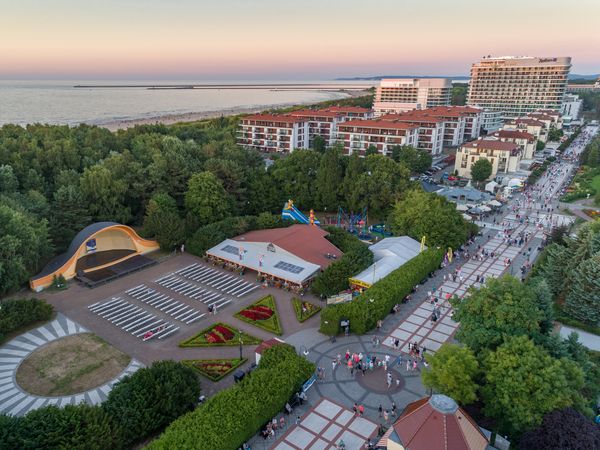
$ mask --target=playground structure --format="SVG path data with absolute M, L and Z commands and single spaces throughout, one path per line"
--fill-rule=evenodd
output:
M 347 212 L 340 206 L 338 209 L 337 224 L 335 225 L 339 228 L 342 228 L 351 233 L 357 235 L 360 239 L 367 240 L 371 240 L 372 238 L 367 225 L 367 210 L 366 206 L 360 213 Z
M 315 217 L 314 210 L 311 209 L 308 217 L 295 207 L 292 200 L 288 200 L 284 206 L 282 213 L 282 218 L 292 220 L 304 224 L 316 225 L 320 226 L 320 221 Z

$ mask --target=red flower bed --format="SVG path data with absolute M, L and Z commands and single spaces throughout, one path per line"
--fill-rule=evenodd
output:
M 234 333 L 232 331 L 225 327 L 221 325 L 216 325 L 215 327 L 215 331 L 216 331 L 223 336 L 224 340 L 228 341 L 232 339 L 234 337 Z
M 273 315 L 273 311 L 270 307 L 263 305 L 254 305 L 248 308 L 248 309 L 263 313 L 268 315 L 268 317 L 271 317 Z
M 240 312 L 241 315 L 251 320 L 256 321 L 264 320 L 269 319 L 273 315 L 273 311 L 269 308 L 267 308 L 267 311 L 261 309 L 257 309 L 257 307 L 251 307 Z
M 212 331 L 205 335 L 207 342 L 212 343 L 224 343 L 225 341 L 220 335 Z

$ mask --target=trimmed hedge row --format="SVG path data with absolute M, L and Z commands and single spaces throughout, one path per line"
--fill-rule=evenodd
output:
M 341 229 L 332 227 L 324 227 L 330 234 L 326 237 L 330 241 L 344 253 L 341 259 L 334 262 L 315 278 L 312 284 L 311 289 L 314 294 L 321 296 L 331 296 L 349 288 L 349 278 L 359 273 L 368 267 L 373 263 L 373 255 L 366 244 L 362 242 L 355 236 Z
M 151 450 L 164 449 L 177 449 L 204 448 L 214 450 L 229 450 L 238 448 L 270 420 L 281 411 L 288 400 L 314 372 L 315 365 L 296 354 L 294 347 L 285 344 L 272 347 L 264 352 L 258 367 L 241 382 L 220 392 L 208 399 L 206 403 L 172 423 L 159 438 L 146 447 Z
M 535 184 L 539 179 L 545 172 L 552 162 L 548 157 L 541 165 L 533 170 L 530 174 L 527 179 L 527 183 L 531 185 Z
M 224 240 L 253 230 L 286 227 L 294 224 L 295 222 L 287 220 L 283 220 L 280 216 L 267 213 L 262 213 L 257 216 L 242 216 L 232 217 L 200 227 L 194 233 L 186 242 L 186 248 L 189 252 L 198 256 L 204 256 L 206 251 Z
M 347 303 L 329 306 L 321 312 L 321 322 L 320 331 L 327 335 L 336 335 L 341 331 L 340 320 L 350 320 L 350 330 L 357 334 L 363 334 L 374 328 L 378 320 L 383 319 L 390 313 L 395 304 L 399 303 L 411 292 L 413 288 L 431 273 L 438 269 L 442 261 L 444 250 L 429 248 L 376 283 L 357 298 Z
M 6 340 L 7 335 L 22 328 L 40 321 L 45 321 L 51 319 L 53 312 L 53 306 L 40 299 L 33 298 L 29 299 L 14 299 L 5 301 L 1 303 L 0 318 L 0 344 Z

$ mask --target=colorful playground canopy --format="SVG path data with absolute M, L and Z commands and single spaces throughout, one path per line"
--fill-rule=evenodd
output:
M 379 280 L 383 278 L 419 254 L 421 250 L 421 244 L 417 241 L 407 236 L 385 238 L 369 247 L 374 256 L 375 263 L 369 267 L 350 279 L 350 284 L 367 288 Z

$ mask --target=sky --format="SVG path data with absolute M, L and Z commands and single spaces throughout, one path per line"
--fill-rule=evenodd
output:
M 600 73 L 600 0 L 594 0 L 380 0 L 0 0 L 0 79 L 167 79 L 208 80 L 323 80 L 341 77 L 380 75 L 468 75 L 471 64 L 485 55 L 572 56 L 572 74 Z

